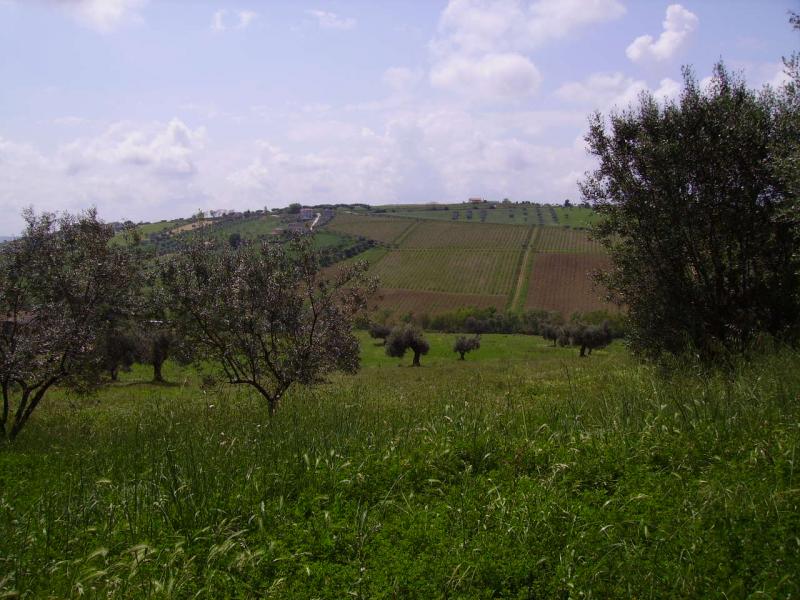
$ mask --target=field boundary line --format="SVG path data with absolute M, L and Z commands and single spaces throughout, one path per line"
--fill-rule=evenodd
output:
M 515 287 L 509 298 L 508 309 L 515 310 L 521 307 L 519 305 L 524 303 L 523 291 L 527 292 L 528 285 L 534 251 L 534 246 L 538 241 L 541 228 L 531 225 L 526 242 L 526 249 L 521 259 Z
M 408 227 L 399 234 L 391 243 L 399 246 L 410 234 L 412 230 L 416 228 L 422 220 L 414 219 Z

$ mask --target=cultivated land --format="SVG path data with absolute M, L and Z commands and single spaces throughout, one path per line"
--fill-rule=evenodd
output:
M 473 221 L 463 222 L 443 219 L 438 216 L 456 210 L 457 204 L 445 210 L 441 207 L 406 209 L 382 206 L 380 214 L 363 210 L 337 214 L 327 229 L 364 236 L 385 243 L 387 252 L 372 262 L 371 273 L 380 278 L 382 288 L 372 305 L 402 314 L 432 315 L 467 307 L 521 310 L 540 309 L 559 312 L 568 317 L 577 311 L 617 310 L 602 300 L 591 279 L 591 272 L 609 266 L 600 242 L 592 240 L 586 230 L 563 226 L 541 226 Z M 589 209 L 518 205 L 511 209 L 498 204 L 495 209 L 482 209 L 488 212 L 538 210 L 554 214 L 558 208 L 574 222 L 585 224 L 595 218 Z M 420 213 L 434 213 L 437 217 L 427 218 Z
M 587 227 L 594 223 L 597 217 L 596 213 L 588 207 L 567 207 L 550 205 L 520 204 L 505 205 L 496 203 L 470 204 L 466 203 L 450 204 L 394 205 L 354 209 L 361 214 L 377 214 L 381 216 L 392 216 L 430 220 L 441 220 L 453 222 L 481 222 L 499 224 L 539 225 L 545 226 L 566 225 L 573 227 Z
M 607 266 L 603 249 L 583 228 L 595 219 L 593 211 L 580 207 L 490 204 L 473 206 L 461 205 L 435 205 L 338 208 L 332 221 L 314 234 L 316 248 L 330 251 L 325 264 L 337 261 L 325 271 L 330 272 L 343 260 L 367 259 L 371 266 L 371 274 L 380 277 L 382 288 L 370 305 L 402 314 L 432 315 L 467 307 L 521 310 L 538 309 L 557 311 L 568 317 L 575 311 L 614 308 L 600 299 L 591 282 L 590 271 Z M 226 242 L 233 233 L 247 241 L 268 237 L 291 216 L 253 214 L 210 220 L 204 232 Z M 177 220 L 138 226 L 145 240 L 160 254 L 174 252 L 195 221 Z M 360 237 L 372 240 L 380 245 L 364 252 L 365 246 L 356 246 Z M 511 215 L 548 215 L 527 222 Z M 474 219 L 464 220 L 465 210 L 473 212 Z M 580 257 L 560 256 L 575 253 Z M 457 212 L 459 220 L 451 219 Z
M 571 253 L 567 254 L 547 253 L 536 253 L 533 260 L 533 267 L 530 273 L 525 300 L 525 308 L 556 311 L 569 315 L 575 312 L 589 312 L 598 310 L 617 311 L 616 306 L 602 300 L 602 290 L 597 287 L 588 274 L 610 268 L 610 261 L 607 256 L 600 254 L 587 254 Z
M 361 335 L 363 371 L 314 388 L 293 387 L 274 419 L 249 391 L 211 384 L 207 373 L 167 364 L 168 385 L 149 385 L 150 371 L 138 367 L 88 401 L 54 390 L 15 443 L 0 450 L 0 595 L 15 597 L 207 597 L 344 598 L 791 597 L 800 593 L 800 514 L 794 463 L 799 442 L 800 356 L 787 350 L 742 367 L 729 377 L 693 376 L 690 368 L 669 379 L 629 359 L 619 342 L 582 360 L 574 349 L 552 348 L 539 337 L 484 335 L 480 349 L 461 363 L 451 351 L 454 336 L 430 335 L 431 350 L 418 369 L 383 354 L 383 348 Z
M 405 249 L 391 251 L 372 269 L 372 273 L 380 278 L 381 285 L 390 288 L 398 288 L 470 294 L 495 295 L 506 295 L 510 293 L 515 283 L 518 266 L 522 250 L 488 250 L 484 251 L 456 248 L 444 251 L 438 249 Z
M 414 222 L 394 219 L 353 214 L 340 210 L 327 228 L 333 231 L 351 235 L 366 237 L 385 243 L 392 243 L 408 229 Z

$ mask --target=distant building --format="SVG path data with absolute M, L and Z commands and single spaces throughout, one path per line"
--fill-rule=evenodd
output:
M 469 198 L 468 202 L 472 204 L 478 204 L 486 202 L 486 200 L 482 198 Z
M 315 216 L 315 211 L 311 208 L 304 207 L 300 209 L 299 218 L 304 221 L 308 220 L 312 220 Z

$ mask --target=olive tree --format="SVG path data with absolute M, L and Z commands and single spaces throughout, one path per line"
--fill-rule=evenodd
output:
M 420 366 L 420 356 L 428 353 L 430 347 L 421 329 L 411 324 L 407 324 L 393 329 L 386 341 L 386 354 L 391 357 L 402 358 L 408 349 L 413 352 L 412 366 Z
M 131 284 L 136 280 L 137 264 L 127 246 L 109 243 L 114 234 L 112 228 L 98 220 L 95 209 L 76 215 L 36 214 L 30 209 L 22 213 L 27 225 L 21 237 L 0 246 L 0 385 L 4 405 L 0 416 L 0 437 L 16 437 L 52 387 L 61 386 L 80 391 L 90 391 L 100 384 L 102 372 L 107 368 L 107 342 L 113 334 L 113 320 L 131 310 L 135 297 Z
M 321 381 L 325 374 L 334 371 L 355 372 L 359 366 L 359 345 L 352 331 L 353 318 L 366 306 L 366 296 L 375 286 L 365 278 L 366 263 L 360 263 L 339 269 L 331 278 L 321 277 L 317 258 L 308 240 L 294 239 L 284 243 L 267 242 L 234 248 L 211 239 L 196 237 L 171 260 L 161 265 L 159 277 L 164 302 L 169 309 L 171 323 L 182 340 L 192 348 L 196 360 L 216 363 L 230 384 L 251 386 L 266 400 L 270 415 L 275 413 L 284 394 L 295 383 L 309 384 Z
M 785 217 L 786 209 L 796 198 L 789 178 L 778 169 L 781 149 L 796 147 L 800 134 L 800 120 L 796 119 L 797 103 L 780 102 L 781 94 L 769 88 L 755 92 L 719 64 L 709 85 L 701 86 L 686 68 L 682 93 L 678 100 L 662 103 L 644 93 L 637 104 L 607 119 L 596 113 L 591 119 L 587 142 L 599 165 L 582 183 L 583 199 L 591 201 L 601 216 L 594 232 L 610 253 L 614 266 L 600 278 L 614 300 L 627 307 L 630 324 L 630 344 L 635 351 L 649 357 L 693 351 L 706 360 L 714 360 L 722 354 L 743 351 L 761 333 L 788 339 L 797 339 L 800 308 L 796 224 Z
M 476 335 L 472 337 L 460 336 L 455 340 L 453 351 L 459 354 L 460 360 L 465 360 L 465 354 L 480 348 L 480 335 Z
M 390 335 L 391 331 L 390 327 L 386 325 L 378 323 L 371 323 L 369 327 L 369 333 L 370 337 L 374 339 L 381 339 L 384 346 L 386 343 L 386 338 Z

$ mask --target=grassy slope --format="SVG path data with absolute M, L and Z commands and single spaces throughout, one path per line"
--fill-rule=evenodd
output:
M 787 352 L 753 364 L 729 381 L 685 375 L 669 382 L 629 360 L 619 345 L 581 361 L 573 350 L 547 347 L 539 337 L 483 336 L 481 350 L 459 363 L 449 349 L 453 336 L 435 336 L 421 369 L 382 355 L 382 349 L 364 338 L 364 369 L 357 376 L 336 376 L 328 386 L 291 391 L 277 417 L 270 423 L 262 403 L 244 390 L 198 388 L 196 373 L 171 367 L 167 374 L 178 386 L 152 386 L 138 381 L 147 374 L 138 369 L 91 401 L 53 395 L 14 446 L 0 451 L 0 594 L 15 591 L 33 596 L 174 597 L 440 597 L 740 597 L 756 594 L 781 598 L 800 592 L 800 513 L 793 465 L 800 436 L 797 400 L 800 389 L 800 357 Z

